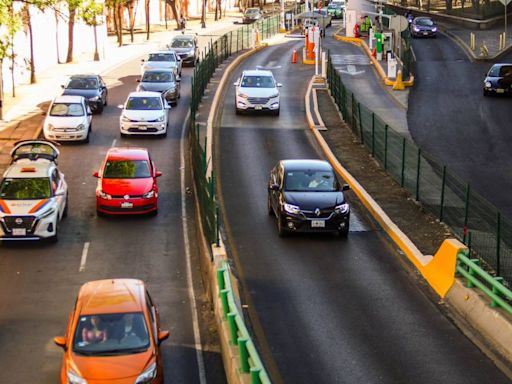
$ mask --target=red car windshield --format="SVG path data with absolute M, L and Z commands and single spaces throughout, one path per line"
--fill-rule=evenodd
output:
M 151 177 L 148 161 L 144 160 L 110 160 L 106 163 L 102 178 L 113 179 L 145 178 Z

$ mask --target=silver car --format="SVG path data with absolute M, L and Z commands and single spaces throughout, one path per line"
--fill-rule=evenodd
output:
M 197 37 L 194 35 L 178 35 L 174 37 L 168 47 L 176 52 L 181 59 L 183 64 L 187 64 L 193 66 L 198 62 L 198 46 Z
M 141 79 L 136 81 L 140 83 L 137 88 L 137 91 L 147 91 L 160 92 L 167 102 L 176 105 L 180 96 L 180 77 L 174 73 L 174 70 L 170 69 L 154 69 L 145 71 Z

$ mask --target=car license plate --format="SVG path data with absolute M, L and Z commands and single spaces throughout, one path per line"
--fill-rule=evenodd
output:
M 15 236 L 25 236 L 26 234 L 26 229 L 24 228 L 13 228 L 12 230 L 12 234 Z
M 321 220 L 312 220 L 311 223 L 311 227 L 314 228 L 324 228 L 325 226 L 325 221 Z
M 496 92 L 499 93 L 503 93 L 506 91 L 503 89 L 496 89 Z
M 147 130 L 147 126 L 139 126 L 138 129 L 141 130 Z
M 121 208 L 131 208 L 133 207 L 133 203 L 129 202 L 124 202 L 122 203 L 121 204 Z
M 428 35 L 428 32 L 423 32 L 423 35 Z
M 255 108 L 255 110 L 262 110 L 262 106 L 260 105 L 256 105 Z

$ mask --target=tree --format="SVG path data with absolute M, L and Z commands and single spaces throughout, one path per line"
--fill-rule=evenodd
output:
M 78 10 L 82 3 L 82 0 L 67 0 L 68 10 L 68 48 L 67 52 L 66 63 L 69 63 L 73 61 L 74 25 L 75 23 L 75 18 Z
M 102 23 L 101 17 L 103 14 L 104 9 L 103 4 L 95 2 L 94 0 L 90 0 L 86 3 L 83 3 L 79 9 L 79 17 L 83 20 L 86 25 L 93 27 L 95 48 L 94 55 L 94 61 L 99 61 L 98 43 L 97 34 L 97 26 L 101 25 Z
M 165 0 L 166 4 L 167 4 L 170 6 L 177 25 L 178 30 L 180 28 L 179 21 L 179 16 L 177 10 L 176 4 L 176 0 Z M 203 6 L 204 8 L 204 4 L 205 0 L 203 0 Z M 203 18 L 202 21 L 203 23 Z

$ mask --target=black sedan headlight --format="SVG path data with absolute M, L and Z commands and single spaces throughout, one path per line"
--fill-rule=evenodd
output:
M 486 88 L 490 88 L 492 87 L 492 83 L 489 81 L 485 81 L 484 85 L 485 85 Z

